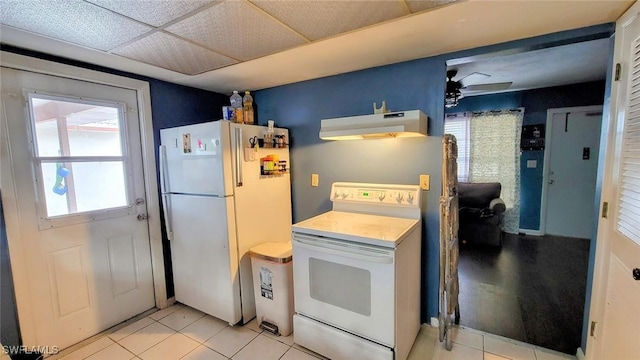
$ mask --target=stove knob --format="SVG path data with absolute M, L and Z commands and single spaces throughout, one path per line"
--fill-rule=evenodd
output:
M 338 199 L 340 197 L 341 193 L 340 191 L 336 190 L 334 194 L 334 199 Z
M 383 201 L 386 195 L 384 192 L 380 192 L 378 196 L 378 199 L 381 201 Z
M 403 199 L 403 195 L 400 193 L 398 193 L 396 197 L 396 201 L 399 203 L 401 203 Z
M 408 203 L 412 203 L 414 199 L 414 197 L 412 193 L 410 192 L 408 193 L 407 194 L 407 198 L 406 198 Z
M 348 197 L 349 193 L 346 191 L 344 191 L 341 195 L 342 199 L 344 199 Z

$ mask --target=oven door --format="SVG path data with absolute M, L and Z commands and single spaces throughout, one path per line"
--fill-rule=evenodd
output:
M 295 309 L 297 313 L 320 321 L 387 346 L 391 348 L 395 347 L 394 334 L 395 294 L 394 277 L 394 250 L 303 234 L 293 233 L 293 254 Z

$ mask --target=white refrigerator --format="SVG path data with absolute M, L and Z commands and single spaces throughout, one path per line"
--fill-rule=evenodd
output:
M 256 316 L 250 259 L 248 249 L 264 242 L 289 242 L 291 232 L 291 204 L 288 148 L 286 144 L 279 148 L 254 148 L 254 141 L 265 136 L 267 127 L 237 124 L 222 120 L 198 124 L 162 129 L 159 153 L 161 188 L 165 223 L 170 243 L 176 301 L 197 309 L 232 324 L 246 323 Z M 271 163 L 267 175 L 263 170 L 268 167 L 261 159 L 272 159 L 277 156 L 278 166 L 274 171 Z M 275 128 L 274 135 L 283 136 L 288 143 L 288 130 Z

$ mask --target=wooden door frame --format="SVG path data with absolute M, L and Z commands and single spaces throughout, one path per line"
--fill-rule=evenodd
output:
M 535 235 L 542 236 L 546 234 L 546 220 L 548 196 L 548 189 L 550 158 L 552 149 L 550 149 L 552 130 L 553 115 L 573 112 L 577 112 L 600 111 L 604 114 L 602 105 L 592 105 L 590 106 L 567 107 L 561 108 L 551 108 L 547 110 L 547 117 L 545 131 L 545 142 L 542 187 L 541 197 L 540 220 L 539 230 Z M 599 156 L 603 156 L 603 154 L 599 154 Z
M 149 83 L 144 81 L 35 58 L 2 51 L 0 51 L 0 65 L 4 67 L 106 85 L 129 89 L 136 92 L 140 124 L 140 133 L 142 153 L 143 172 L 147 205 L 149 238 L 151 254 L 155 303 L 159 309 L 167 307 L 167 298 L 161 227 L 160 223 L 159 200 L 155 159 L 155 149 Z M 35 346 L 37 320 L 30 311 L 30 292 L 27 272 L 28 262 L 23 244 L 18 213 L 19 207 L 15 185 L 15 180 L 10 160 L 11 156 L 9 145 L 0 143 L 6 149 L 7 159 L 3 157 L 0 169 L 3 204 L 6 224 L 13 224 L 7 227 L 7 237 L 21 337 L 24 345 Z M 5 120 L 0 129 L 2 141 L 8 141 L 7 124 L 4 109 L 0 109 Z M 22 96 L 22 94 L 3 94 L 3 96 Z

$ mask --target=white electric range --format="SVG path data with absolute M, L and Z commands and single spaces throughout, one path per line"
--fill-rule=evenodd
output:
M 421 211 L 421 192 L 418 186 L 404 185 L 350 183 L 333 183 L 330 198 L 333 203 L 333 210 L 292 225 L 295 309 L 294 322 L 294 342 L 332 359 L 406 359 L 420 327 Z

